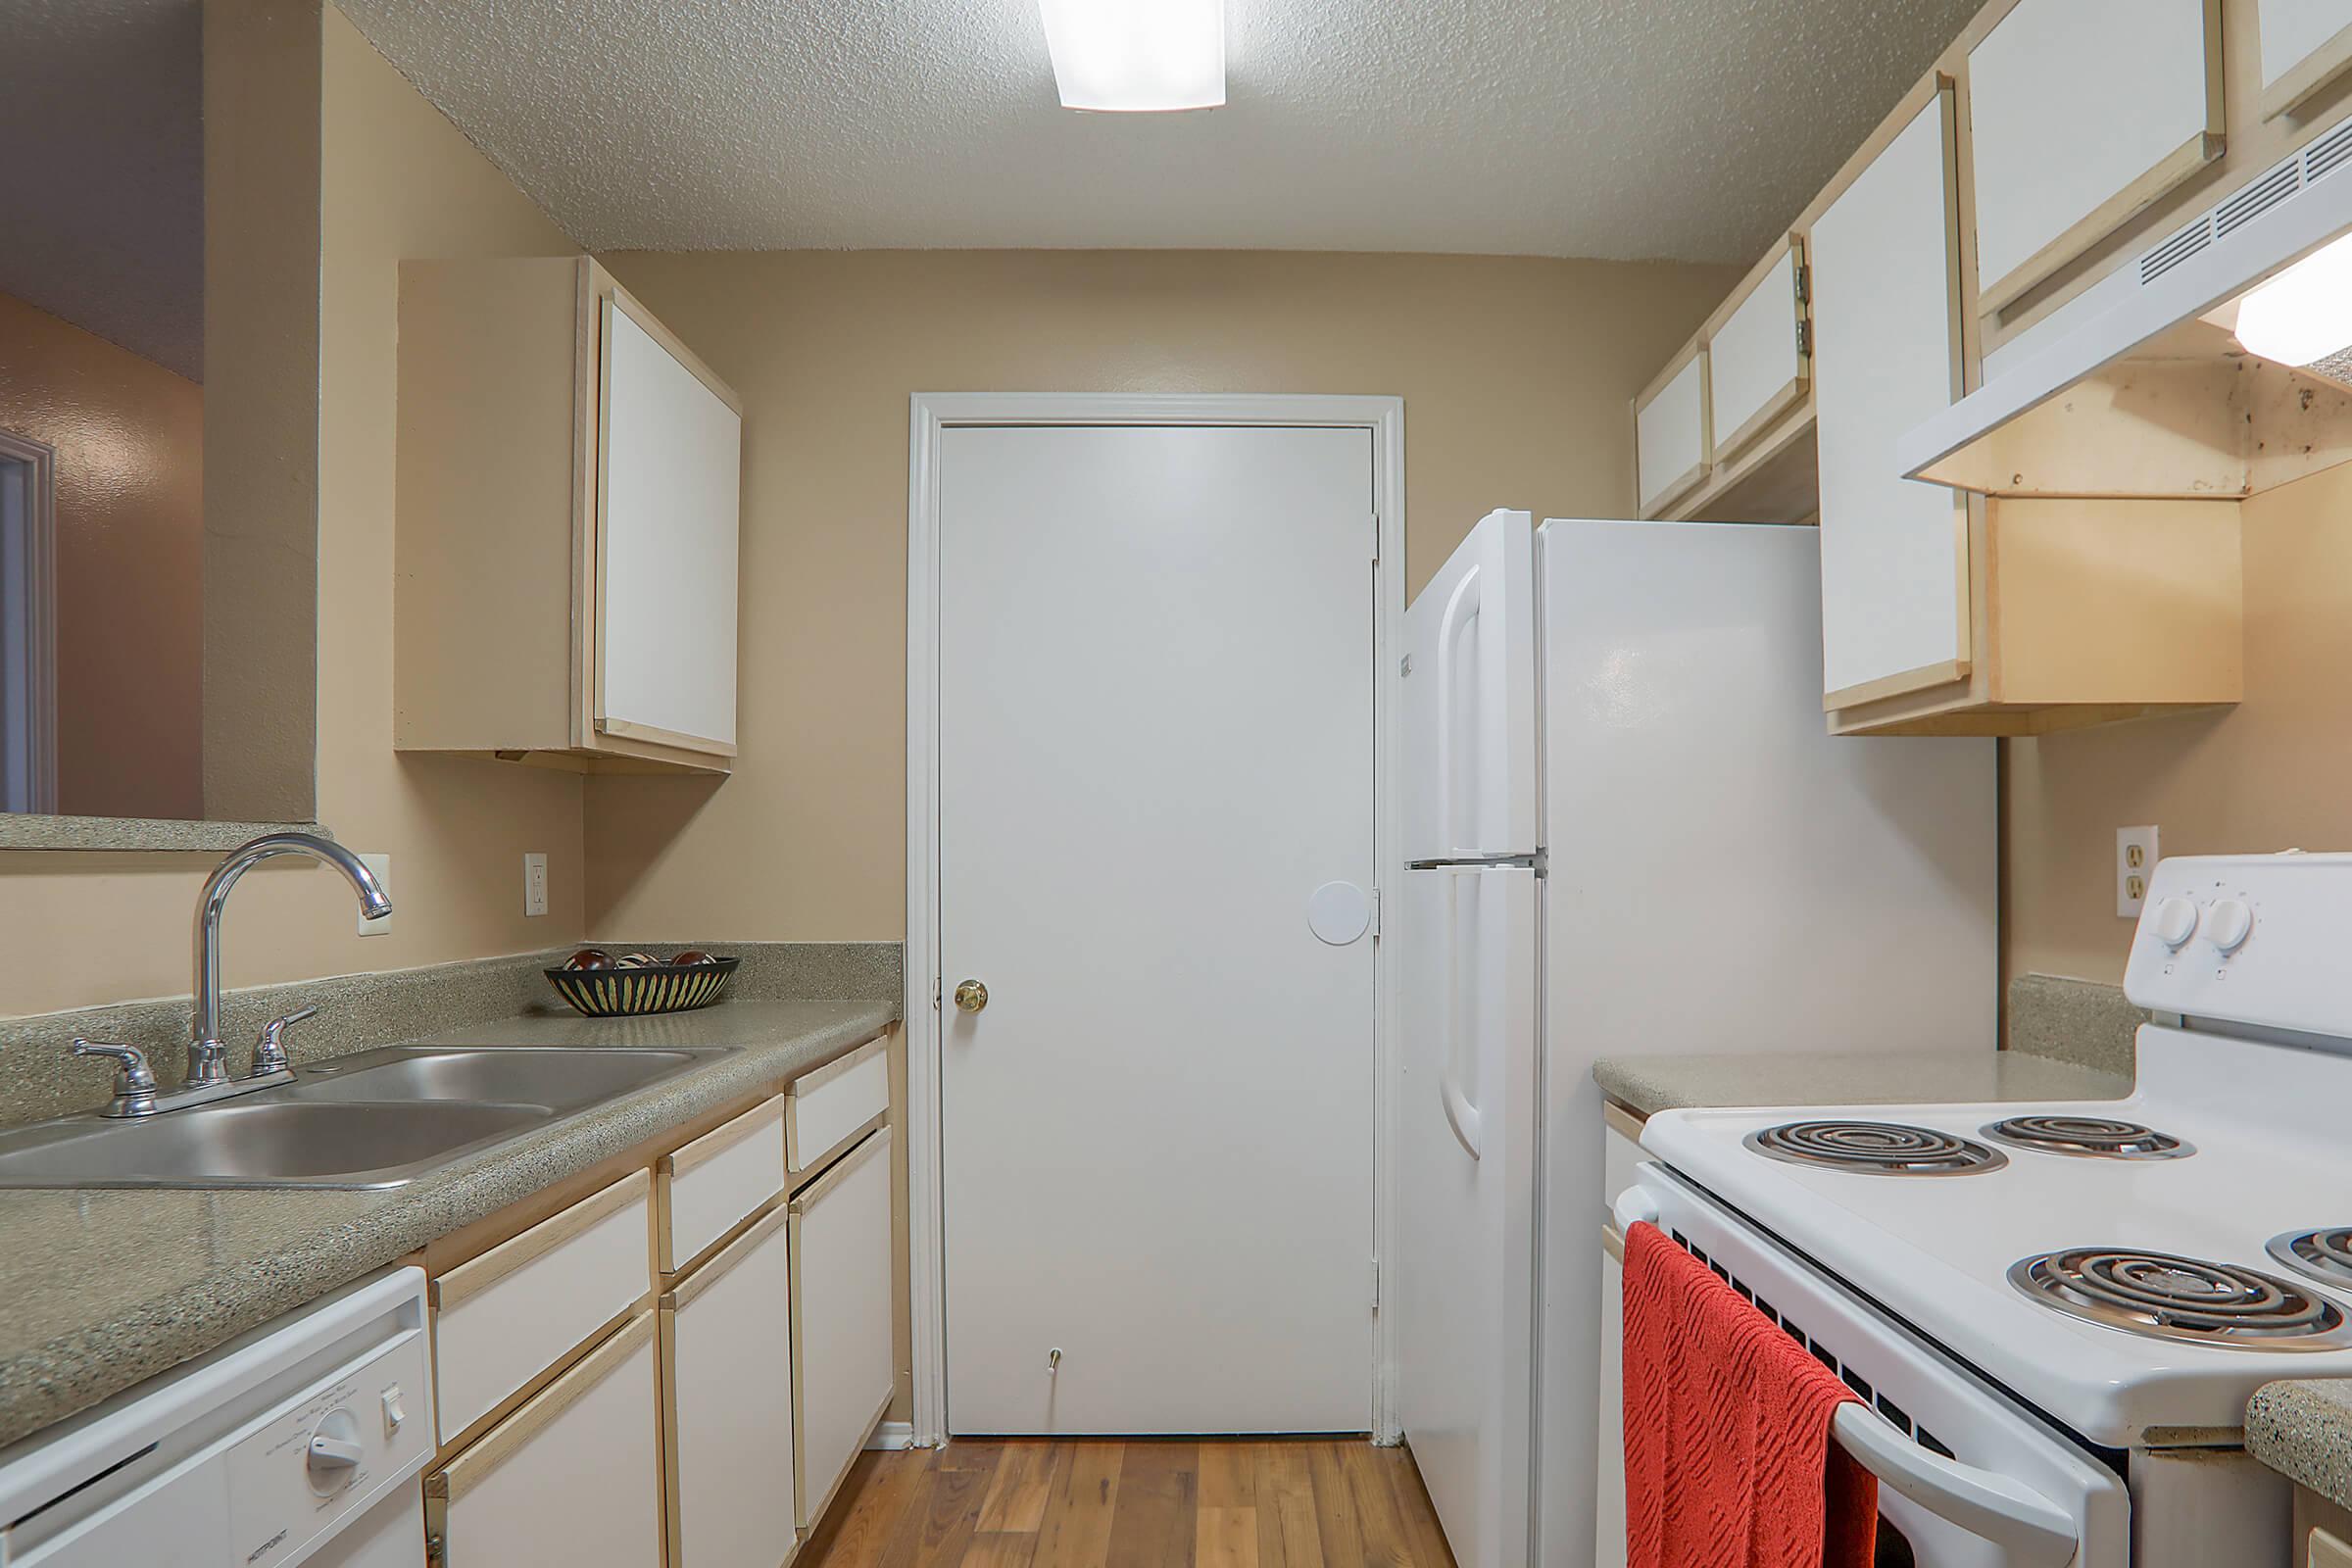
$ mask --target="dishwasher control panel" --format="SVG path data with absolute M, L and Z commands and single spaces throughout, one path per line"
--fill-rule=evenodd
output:
M 235 1563 L 261 1568 L 291 1561 L 329 1529 L 375 1499 L 385 1479 L 413 1476 L 434 1450 L 428 1424 L 406 1415 L 407 1400 L 430 1382 L 423 1334 L 419 1332 L 402 1337 L 367 1360 L 276 1410 L 233 1446 L 226 1458 Z

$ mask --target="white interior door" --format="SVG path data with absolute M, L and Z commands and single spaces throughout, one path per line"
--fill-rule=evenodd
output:
M 1373 451 L 1364 429 L 1181 427 L 955 427 L 943 433 L 939 462 L 939 932 L 945 990 L 974 978 L 989 992 L 983 1011 L 946 1005 L 941 1063 L 948 1422 L 956 1433 L 1361 1431 L 1372 1425 L 1373 941 L 1349 928 L 1348 886 L 1369 891 L 1373 874 Z

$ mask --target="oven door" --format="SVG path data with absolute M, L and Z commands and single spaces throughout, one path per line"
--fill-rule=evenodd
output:
M 1880 1480 L 1880 1568 L 2130 1568 L 2130 1498 L 2124 1480 L 2083 1449 L 1662 1165 L 1645 1162 L 1616 1207 L 1619 1227 L 1648 1220 L 1690 1250 L 1843 1378 L 1869 1407 L 1844 1407 L 1833 1432 L 1838 1442 Z

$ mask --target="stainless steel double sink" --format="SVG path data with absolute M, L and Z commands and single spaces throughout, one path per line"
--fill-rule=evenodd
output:
M 728 1048 L 469 1047 L 391 1047 L 297 1068 L 293 1082 L 231 1099 L 141 1118 L 67 1117 L 0 1135 L 0 1188 L 291 1188 L 368 1190 L 397 1188 L 458 1160 L 640 1090 L 730 1053 Z

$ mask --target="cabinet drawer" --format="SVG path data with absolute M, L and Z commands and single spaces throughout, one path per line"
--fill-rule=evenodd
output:
M 648 1296 L 651 1179 L 642 1169 L 433 1281 L 436 1402 L 440 1441 L 449 1442 Z
M 683 1280 L 660 1301 L 669 1568 L 777 1568 L 794 1554 L 799 1521 L 791 1465 L 778 1461 L 794 1452 L 788 1211 L 778 1207 Z
M 814 1524 L 885 1409 L 893 1392 L 890 1131 L 877 1129 L 792 1202 L 791 1334 L 795 1362 L 798 1490 L 803 1526 Z
M 787 1151 L 791 1177 L 794 1181 L 818 1168 L 853 1142 L 889 1108 L 887 1036 L 877 1039 L 792 1082 L 786 1093 Z
M 784 1190 L 786 1175 L 784 1141 L 781 1130 L 785 1102 L 779 1095 L 660 1160 L 657 1267 L 664 1273 L 677 1272 Z
M 654 1315 L 643 1313 L 424 1481 L 428 1528 L 442 1539 L 444 1568 L 505 1568 L 527 1563 L 564 1564 L 566 1568 L 645 1568 L 662 1563 L 662 1541 Z

